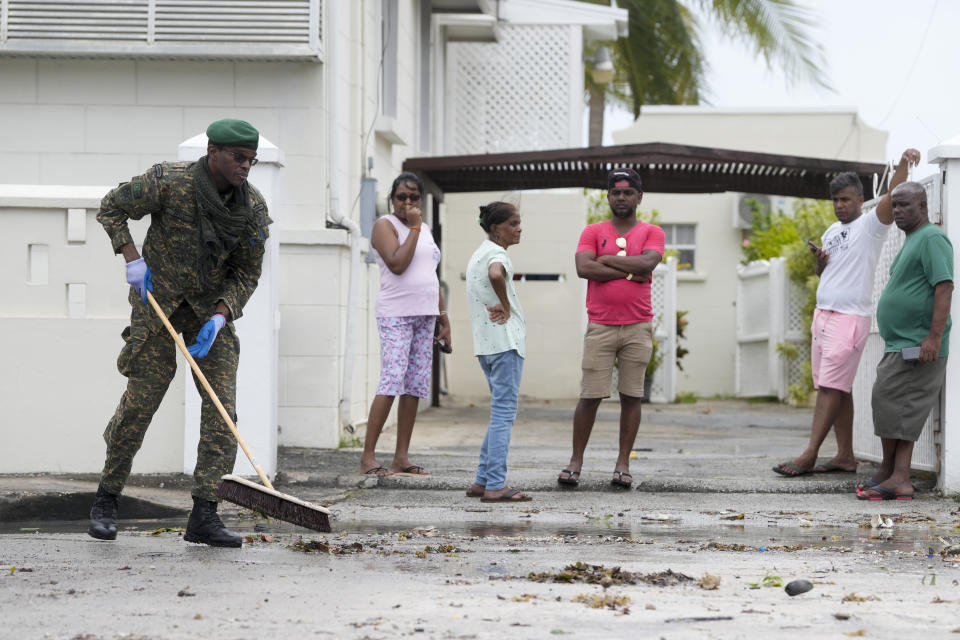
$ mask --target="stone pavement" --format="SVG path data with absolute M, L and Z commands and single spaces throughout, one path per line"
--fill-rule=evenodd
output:
M 770 467 L 799 453 L 806 443 L 812 411 L 778 404 L 727 400 L 705 401 L 690 404 L 646 405 L 632 463 L 635 491 L 650 493 L 736 493 L 799 494 L 852 493 L 857 483 L 872 472 L 872 464 L 862 462 L 858 474 L 824 474 L 786 479 L 772 472 Z M 411 458 L 432 472 L 430 477 L 372 477 L 359 474 L 359 448 L 335 449 L 281 448 L 276 483 L 278 490 L 307 499 L 331 502 L 353 488 L 462 490 L 472 482 L 478 451 L 486 430 L 488 408 L 485 402 L 447 399 L 444 407 L 423 409 L 418 417 L 411 447 Z M 556 484 L 556 477 L 569 460 L 572 416 L 575 399 L 554 401 L 522 401 L 512 438 L 507 483 L 528 492 L 570 490 Z M 96 475 L 24 474 L 0 476 L 0 521 L 86 518 L 97 481 Z M 122 516 L 163 518 L 189 509 L 191 478 L 187 474 L 133 476 L 124 493 Z M 601 407 L 588 450 L 578 492 L 620 491 L 609 484 L 616 455 L 619 410 L 616 402 L 605 402 Z M 377 459 L 386 467 L 391 463 L 396 429 L 388 427 L 381 438 Z M 930 491 L 936 482 L 932 474 L 918 474 L 915 483 L 919 491 Z M 831 434 L 821 452 L 823 460 L 833 454 L 834 444 Z

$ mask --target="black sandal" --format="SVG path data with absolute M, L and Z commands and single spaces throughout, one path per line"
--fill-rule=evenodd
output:
M 628 472 L 614 471 L 614 477 L 611 481 L 611 484 L 618 487 L 629 488 L 632 486 L 632 475 Z M 629 481 L 625 481 L 623 477 L 629 478 Z
M 557 481 L 559 484 L 571 486 L 577 486 L 579 482 L 580 471 L 572 471 L 569 469 L 564 469 L 561 474 L 567 473 L 568 475 L 567 479 L 561 476 L 558 476 Z

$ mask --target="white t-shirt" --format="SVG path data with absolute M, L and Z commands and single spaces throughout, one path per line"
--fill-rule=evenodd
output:
M 873 208 L 848 224 L 842 224 L 838 221 L 832 224 L 821 237 L 822 247 L 830 256 L 817 288 L 817 308 L 862 316 L 871 316 L 873 312 L 872 293 L 877 262 L 890 227 L 879 221 Z
M 521 357 L 525 357 L 525 322 L 513 282 L 514 269 L 505 249 L 488 239 L 481 244 L 470 259 L 466 271 L 466 292 L 473 333 L 475 355 L 489 355 L 516 350 Z M 502 264 L 506 272 L 506 286 L 508 300 L 511 306 L 511 315 L 505 324 L 494 323 L 489 318 L 488 308 L 501 304 L 489 280 L 489 267 L 494 262 Z

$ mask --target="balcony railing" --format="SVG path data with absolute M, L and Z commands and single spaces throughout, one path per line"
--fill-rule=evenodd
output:
M 76 0 L 0 0 L 0 56 L 116 57 L 315 61 L 321 59 L 321 0 Z

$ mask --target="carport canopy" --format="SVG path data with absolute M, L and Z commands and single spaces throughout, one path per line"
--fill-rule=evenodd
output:
M 874 177 L 883 175 L 885 164 L 792 156 L 655 142 L 651 143 L 492 154 L 409 158 L 402 169 L 416 173 L 427 180 L 427 185 L 441 197 L 445 193 L 567 188 L 572 187 L 606 189 L 607 172 L 616 167 L 631 167 L 641 175 L 644 193 L 713 193 L 726 191 L 823 199 L 829 198 L 828 184 L 840 172 L 851 171 L 859 174 L 867 200 L 874 194 Z

